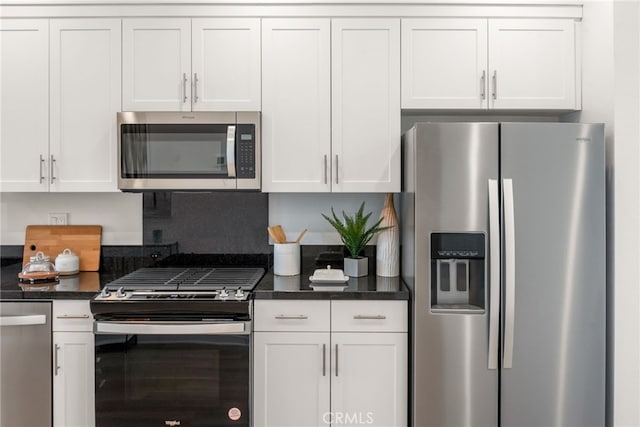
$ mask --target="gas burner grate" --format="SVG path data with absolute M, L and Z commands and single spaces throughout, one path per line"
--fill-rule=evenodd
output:
M 118 288 L 122 287 L 127 290 L 141 289 L 154 290 L 213 290 L 225 288 L 249 290 L 253 289 L 264 274 L 264 269 L 260 268 L 179 268 L 170 267 L 166 268 L 141 268 L 108 284 L 109 288 Z

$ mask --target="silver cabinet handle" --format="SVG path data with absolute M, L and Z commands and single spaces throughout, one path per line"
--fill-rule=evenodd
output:
M 336 154 L 335 158 L 336 172 L 335 176 L 336 178 L 336 184 L 339 184 L 339 156 Z
M 53 155 L 51 155 L 50 158 L 50 183 L 53 184 L 54 184 L 55 179 L 56 179 L 54 171 L 55 169 L 55 165 L 56 161 Z
M 497 98 L 497 72 L 498 71 L 494 70 L 492 78 L 492 97 L 495 101 Z
M 46 323 L 46 315 L 22 315 L 20 316 L 0 316 L 0 326 L 24 326 L 41 325 Z
M 513 188 L 513 184 L 511 179 L 503 179 L 505 231 L 504 230 L 505 242 L 505 249 L 504 253 L 505 261 L 505 293 L 504 298 L 505 304 L 504 327 L 503 368 L 507 369 L 512 368 L 513 360 L 515 308 L 515 226 Z
M 326 376 L 326 344 L 323 344 L 322 355 L 322 375 L 325 376 Z
M 328 182 L 327 167 L 327 156 L 325 153 L 324 158 L 324 182 L 325 186 Z
M 382 315 L 355 315 L 354 314 L 353 319 L 360 320 L 382 320 L 386 319 L 386 316 Z
M 186 73 L 183 73 L 183 103 L 186 103 L 188 98 L 187 97 L 187 78 Z
M 227 152 L 227 161 L 228 177 L 236 177 L 235 149 L 235 143 L 236 125 L 229 125 L 227 129 L 227 144 L 226 148 Z
M 308 316 L 304 315 L 277 315 L 276 314 L 275 319 L 280 320 L 304 320 L 308 319 Z
M 335 374 L 337 378 L 338 376 L 338 344 L 336 344 L 335 349 Z
M 489 287 L 490 294 L 489 307 L 489 330 L 488 369 L 493 370 L 497 369 L 498 365 L 499 325 L 500 281 L 500 242 L 499 215 L 498 182 L 494 179 L 488 179 L 489 203 L 489 251 L 490 266 Z
M 90 317 L 89 315 L 85 314 L 83 315 L 66 315 L 56 316 L 57 319 L 89 319 Z
M 194 96 L 193 94 L 194 103 L 197 103 L 199 98 L 198 97 L 198 77 L 197 73 L 194 73 Z
M 481 99 L 484 100 L 486 99 L 486 70 L 484 70 L 482 71 L 481 82 Z
M 42 184 L 45 179 L 45 177 L 43 171 L 43 166 L 45 162 L 44 156 L 40 155 L 39 168 L 39 183 Z
M 58 353 L 60 349 L 60 345 L 56 344 L 54 346 L 54 376 L 57 376 L 59 371 L 60 367 L 58 363 Z

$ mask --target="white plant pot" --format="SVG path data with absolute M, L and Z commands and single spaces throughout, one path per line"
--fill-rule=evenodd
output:
M 368 257 L 360 257 L 358 258 L 344 258 L 344 272 L 346 276 L 353 277 L 362 277 L 368 275 Z

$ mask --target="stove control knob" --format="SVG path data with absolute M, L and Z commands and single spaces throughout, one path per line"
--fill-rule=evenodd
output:
M 111 295 L 111 293 L 107 286 L 101 291 L 100 296 L 101 298 L 105 299 L 110 297 Z
M 239 300 L 243 299 L 245 296 L 245 294 L 242 288 L 238 288 L 235 293 L 235 298 Z
M 222 300 L 227 299 L 229 296 L 229 294 L 226 288 L 224 288 L 220 290 L 219 295 Z
M 119 298 L 125 298 L 128 296 L 124 289 L 124 287 L 119 287 L 116 293 L 116 296 Z

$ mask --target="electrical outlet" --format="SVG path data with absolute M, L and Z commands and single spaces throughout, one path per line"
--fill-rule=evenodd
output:
M 49 225 L 67 225 L 68 221 L 68 213 L 49 213 Z

